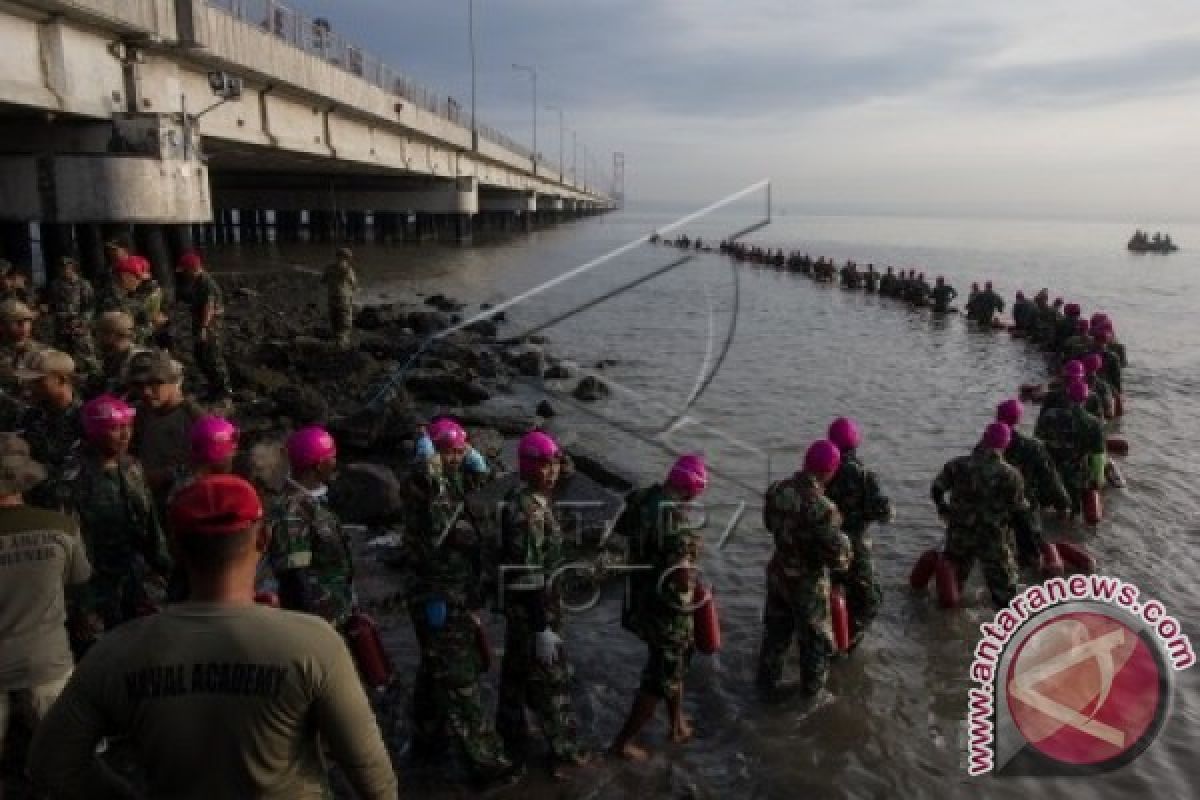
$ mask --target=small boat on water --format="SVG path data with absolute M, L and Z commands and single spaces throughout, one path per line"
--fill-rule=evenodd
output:
M 1180 248 L 1172 242 L 1170 235 L 1157 232 L 1150 236 L 1138 229 L 1127 244 L 1127 249 L 1132 252 L 1139 253 L 1157 253 L 1164 254 L 1174 252 Z

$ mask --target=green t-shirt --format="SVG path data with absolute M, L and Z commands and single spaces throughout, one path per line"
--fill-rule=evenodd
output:
M 84 584 L 91 576 L 91 568 L 76 525 L 70 517 L 60 513 L 23 506 L 0 508 L 0 692 L 29 688 L 60 679 L 71 671 L 73 662 L 65 627 L 65 586 Z
M 325 751 L 332 756 L 361 799 L 394 800 L 398 792 L 396 776 L 353 661 L 341 637 L 328 623 L 314 616 L 257 606 L 184 603 L 113 629 L 82 660 L 60 698 L 38 728 L 28 761 L 35 785 L 57 797 L 94 797 L 91 787 L 105 783 L 93 754 L 101 737 L 125 736 L 147 774 L 148 797 L 178 800 L 225 798 L 316 800 L 327 796 Z

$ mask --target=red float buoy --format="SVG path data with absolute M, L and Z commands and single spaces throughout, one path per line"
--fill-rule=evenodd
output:
M 1115 456 L 1127 456 L 1129 451 L 1129 445 L 1127 440 L 1121 437 L 1109 437 L 1106 441 L 1106 452 Z
M 390 660 L 383 646 L 377 625 L 372 618 L 357 609 L 350 616 L 346 625 L 346 634 L 350 649 L 364 681 L 370 688 L 380 688 L 391 680 L 392 668 Z
M 829 595 L 832 629 L 835 647 L 838 652 L 845 653 L 849 651 L 850 639 L 850 620 L 844 587 L 834 584 L 830 589 Z
M 960 590 L 956 565 L 942 553 L 939 557 L 935 566 L 935 581 L 939 605 L 945 609 L 952 609 L 958 607 L 960 600 Z
M 1063 561 L 1079 572 L 1094 573 L 1096 569 L 1096 560 L 1087 550 L 1085 546 L 1066 541 L 1058 541 L 1055 546 Z
M 1103 516 L 1103 509 L 1102 502 L 1099 491 L 1095 489 L 1088 489 L 1084 491 L 1083 502 L 1084 517 L 1087 524 L 1092 526 L 1097 525 Z
M 255 596 L 255 604 L 264 605 L 274 608 L 281 608 L 281 602 L 277 593 L 273 592 L 258 592 Z
M 696 604 L 693 614 L 693 619 L 696 649 L 702 654 L 709 655 L 717 653 L 721 648 L 721 632 L 719 618 L 714 596 L 710 587 L 701 585 L 697 587 L 694 600 Z
M 934 573 L 940 554 L 936 549 L 929 549 L 924 552 L 916 562 L 910 575 L 910 585 L 913 590 L 920 591 L 925 589 Z
M 1041 571 L 1044 578 L 1061 577 L 1065 572 L 1063 561 L 1059 551 L 1054 543 L 1047 542 L 1043 542 L 1040 547 L 1041 561 Z

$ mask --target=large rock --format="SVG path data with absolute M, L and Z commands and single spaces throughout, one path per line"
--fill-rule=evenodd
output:
M 276 405 L 278 414 L 289 417 L 297 428 L 312 425 L 326 425 L 329 417 L 329 408 L 325 398 L 311 387 L 293 384 L 289 384 L 273 393 L 272 398 Z
M 544 372 L 543 377 L 547 380 L 565 380 L 571 378 L 571 373 L 568 367 L 561 363 L 557 363 L 552 365 Z
M 509 364 L 516 369 L 519 374 L 526 377 L 539 377 L 543 376 L 545 360 L 543 350 L 537 346 L 527 346 L 525 347 L 511 349 L 505 352 L 504 357 Z
M 428 305 L 432 306 L 443 312 L 455 312 L 460 311 L 465 308 L 465 304 L 439 293 L 426 298 L 424 302 Z
M 451 374 L 429 370 L 414 370 L 406 375 L 405 386 L 410 392 L 418 397 L 431 402 L 449 405 L 476 405 L 490 399 L 490 392 L 477 382 Z
M 582 402 L 594 402 L 605 398 L 610 395 L 611 391 L 605 382 L 594 376 L 584 376 L 573 392 L 573 396 Z
M 230 369 L 233 377 L 236 382 L 245 386 L 262 395 L 271 395 L 291 382 L 287 374 L 265 367 L 256 365 L 240 360 L 231 360 Z
M 535 422 L 535 418 L 523 412 L 504 413 L 475 410 L 466 410 L 458 417 L 463 425 L 485 428 L 491 428 L 506 436 L 519 436 L 533 429 Z
M 330 502 L 343 522 L 367 525 L 389 523 L 402 516 L 403 506 L 400 482 L 393 471 L 385 466 L 368 463 L 355 463 L 339 468 L 337 476 L 330 486 Z

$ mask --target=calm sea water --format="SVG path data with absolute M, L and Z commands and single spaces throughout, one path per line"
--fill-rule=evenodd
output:
M 927 488 L 943 462 L 970 449 L 998 402 L 1047 372 L 1042 355 L 1005 335 L 968 331 L 960 316 L 938 319 L 885 299 L 817 285 L 800 276 L 702 255 L 673 271 L 548 328 L 554 350 L 588 366 L 604 356 L 620 360 L 602 373 L 619 388 L 611 400 L 583 411 L 556 399 L 567 434 L 654 481 L 672 458 L 663 448 L 705 451 L 718 474 L 708 499 L 716 505 L 703 564 L 719 595 L 726 645 L 719 658 L 695 658 L 686 692 L 699 737 L 685 748 L 665 747 L 661 723 L 649 730 L 661 753 L 646 766 L 603 764 L 584 781 L 557 788 L 531 776 L 520 790 L 542 796 L 684 795 L 718 797 L 941 797 L 1194 796 L 1200 738 L 1200 680 L 1196 669 L 1177 675 L 1172 716 L 1151 750 L 1121 772 L 1084 780 L 966 778 L 962 758 L 969 662 L 979 624 L 992 616 L 982 605 L 947 615 L 907 589 L 906 576 L 917 554 L 942 540 Z M 1129 255 L 1123 248 L 1132 226 L 1088 223 L 881 217 L 782 216 L 747 239 L 765 245 L 943 275 L 965 295 L 971 281 L 993 280 L 1004 296 L 1040 288 L 1112 315 L 1130 352 L 1126 413 L 1118 429 L 1132 444 L 1124 469 L 1129 488 L 1106 495 L 1107 518 L 1095 533 L 1074 529 L 1067 534 L 1085 539 L 1105 572 L 1136 583 L 1184 623 L 1186 633 L 1200 637 L 1197 593 L 1200 459 L 1193 441 L 1200 432 L 1200 225 L 1170 230 L 1184 249 L 1168 257 Z M 897 521 L 875 532 L 877 559 L 885 592 L 884 607 L 865 645 L 833 670 L 829 696 L 817 704 L 761 705 L 752 688 L 770 543 L 759 518 L 762 488 L 795 469 L 804 447 L 838 414 L 855 415 L 866 427 L 865 457 L 899 508 Z M 673 215 L 624 212 L 469 248 L 437 245 L 357 248 L 369 300 L 404 291 L 443 292 L 474 303 L 510 299 L 671 221 Z M 635 690 L 643 659 L 641 645 L 619 628 L 617 605 L 610 596 L 598 608 L 571 619 L 569 641 L 575 662 L 579 710 L 589 742 L 604 747 L 616 732 Z M 670 248 L 643 246 L 529 298 L 510 310 L 509 333 L 540 325 L 680 256 Z M 273 245 L 228 249 L 213 255 L 218 266 L 324 263 L 324 248 Z M 699 219 L 680 230 L 716 240 L 757 220 L 756 206 L 749 203 Z M 719 549 L 721 530 L 740 502 L 747 506 L 738 531 Z M 395 630 L 402 663 L 412 663 L 412 638 L 401 620 Z M 497 402 L 532 407 L 538 393 L 529 389 Z

